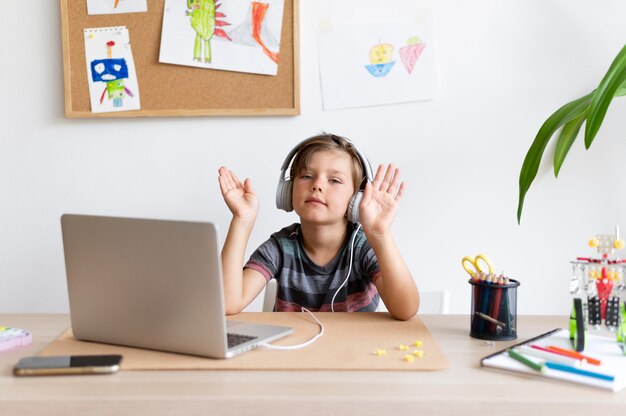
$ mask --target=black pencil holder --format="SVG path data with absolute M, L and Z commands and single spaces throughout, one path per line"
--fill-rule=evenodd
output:
M 472 289 L 470 327 L 470 336 L 475 338 L 498 341 L 503 340 L 512 340 L 517 338 L 517 289 L 520 284 L 518 281 L 512 279 L 506 284 L 497 284 L 484 281 L 469 279 Z

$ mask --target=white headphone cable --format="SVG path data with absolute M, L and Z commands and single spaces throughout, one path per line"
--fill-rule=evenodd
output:
M 258 343 L 256 347 L 277 350 L 292 350 L 304 348 L 310 345 L 323 335 L 324 331 L 324 326 L 307 308 L 301 307 L 301 312 L 308 312 L 318 324 L 320 327 L 320 332 L 309 340 L 301 344 L 290 346 L 273 345 L 265 342 Z M 354 249 L 354 243 L 357 235 L 362 225 L 358 224 L 357 228 L 352 236 L 348 275 L 335 293 L 331 301 L 331 311 L 334 312 L 334 302 L 337 295 L 341 289 L 348 281 L 351 274 Z
M 337 295 L 344 285 L 347 283 L 351 273 L 353 261 L 354 243 L 359 230 L 361 228 L 361 224 L 359 223 L 356 230 L 355 230 L 352 238 L 350 255 L 349 262 L 349 268 L 347 276 L 335 293 L 331 301 L 331 311 L 334 312 L 334 302 Z
M 323 335 L 324 331 L 324 327 L 322 323 L 307 309 L 305 307 L 301 307 L 301 312 L 307 312 L 310 314 L 320 327 L 320 332 L 312 338 L 304 343 L 290 346 L 286 346 L 274 345 L 264 342 L 258 343 L 256 347 L 277 350 L 291 350 L 300 349 L 306 347 L 310 345 Z

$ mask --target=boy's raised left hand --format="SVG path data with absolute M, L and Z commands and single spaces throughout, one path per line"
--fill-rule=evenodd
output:
M 359 210 L 359 218 L 365 232 L 370 237 L 384 236 L 388 231 L 396 213 L 399 202 L 402 197 L 406 187 L 405 183 L 400 181 L 400 170 L 390 163 L 386 168 L 382 165 L 379 165 L 375 176 L 373 182 L 366 184 Z
M 233 172 L 224 167 L 220 167 L 218 179 L 222 195 L 228 207 L 236 219 L 243 220 L 247 223 L 252 224 L 254 223 L 259 210 L 259 205 L 258 198 L 251 184 L 251 180 L 247 178 L 242 183 Z

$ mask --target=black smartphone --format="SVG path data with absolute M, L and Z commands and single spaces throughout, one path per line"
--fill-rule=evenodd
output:
M 51 356 L 45 357 L 35 356 L 22 358 L 15 366 L 13 370 L 14 375 L 19 376 L 54 375 L 83 374 L 107 374 L 116 372 L 120 369 L 121 355 L 76 355 L 74 356 Z

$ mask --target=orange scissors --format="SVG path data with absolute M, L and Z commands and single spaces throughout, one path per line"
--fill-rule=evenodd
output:
M 472 279 L 476 279 L 479 273 L 486 273 L 486 271 L 481 267 L 479 263 L 481 260 L 486 264 L 488 273 L 493 275 L 494 271 L 493 264 L 487 256 L 483 254 L 479 254 L 473 258 L 469 256 L 466 256 L 462 258 L 461 262 L 464 269 L 472 278 Z

